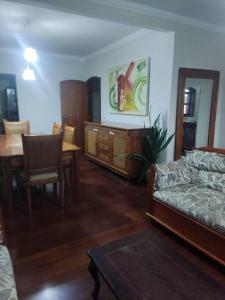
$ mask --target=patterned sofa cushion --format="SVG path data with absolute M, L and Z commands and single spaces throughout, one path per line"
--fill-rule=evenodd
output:
M 225 174 L 214 172 L 209 172 L 200 170 L 198 174 L 197 181 L 197 183 L 204 187 L 207 187 L 223 193 L 225 193 Z
M 18 300 L 16 288 L 13 271 L 11 260 L 9 254 L 9 253 L 6 247 L 2 245 L 0 245 L 0 299 L 3 300 Z
M 157 190 L 162 190 L 171 187 L 184 184 L 191 183 L 191 172 L 189 168 L 181 161 L 183 160 L 177 160 L 179 161 L 175 161 L 163 164 L 156 164 L 157 175 L 156 178 L 156 186 Z
M 198 150 L 194 150 L 192 151 L 186 151 L 186 163 L 190 165 L 191 166 L 195 167 L 200 170 L 225 173 L 225 155 L 220 154 L 216 153 L 203 151 Z
M 159 200 L 166 203 L 171 206 L 196 219 L 200 222 L 205 224 L 222 232 L 225 234 L 225 194 L 211 189 L 194 184 L 187 184 L 185 185 L 175 186 L 154 193 L 154 197 Z

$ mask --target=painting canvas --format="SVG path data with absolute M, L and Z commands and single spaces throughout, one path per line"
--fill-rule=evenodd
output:
M 149 99 L 149 70 L 150 62 L 149 58 L 145 58 L 139 60 L 128 63 L 114 68 L 109 71 L 109 98 L 110 112 L 113 113 L 127 114 L 142 115 L 146 115 L 148 111 Z

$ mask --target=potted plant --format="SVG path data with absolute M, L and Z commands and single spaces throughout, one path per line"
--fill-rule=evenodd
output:
M 160 127 L 160 114 L 159 114 L 154 122 L 153 126 L 151 126 L 151 120 L 150 123 L 150 127 L 146 129 L 147 131 L 143 138 L 142 145 L 142 153 L 138 153 L 128 154 L 125 156 L 139 161 L 142 163 L 142 168 L 139 177 L 138 181 L 140 182 L 144 180 L 146 180 L 148 170 L 150 169 L 151 165 L 157 162 L 159 158 L 160 153 L 166 148 L 171 141 L 174 136 L 174 133 L 167 138 L 167 129 L 161 128 Z

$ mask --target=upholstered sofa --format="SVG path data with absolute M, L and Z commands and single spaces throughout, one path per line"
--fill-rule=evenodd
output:
M 194 246 L 225 266 L 225 150 L 213 148 L 200 148 L 192 151 L 187 151 L 185 156 L 178 160 L 173 162 L 153 165 L 150 172 L 149 185 L 149 196 L 147 214 L 153 220 L 158 222 L 178 235 Z
M 11 259 L 7 248 L 4 244 L 5 240 L 3 221 L 1 211 L 0 212 L 0 300 L 17 300 L 18 298 L 17 294 L 15 281 L 14 276 Z

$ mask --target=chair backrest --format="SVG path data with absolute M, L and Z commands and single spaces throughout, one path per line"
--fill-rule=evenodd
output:
M 5 134 L 30 134 L 30 126 L 29 121 L 23 121 L 13 122 L 5 120 L 3 120 L 5 130 Z
M 53 135 L 58 135 L 62 133 L 62 125 L 55 122 L 54 121 L 52 132 Z
M 58 172 L 58 174 L 62 174 L 62 135 L 48 135 L 32 136 L 28 136 L 22 135 L 22 140 L 24 156 L 24 163 L 26 176 L 31 176 L 31 175 L 47 173 L 52 172 Z
M 74 144 L 75 134 L 75 129 L 76 128 L 65 125 L 64 128 L 63 140 L 66 142 L 73 144 Z

